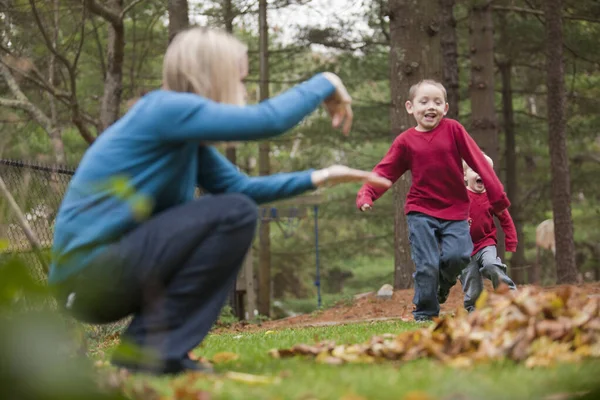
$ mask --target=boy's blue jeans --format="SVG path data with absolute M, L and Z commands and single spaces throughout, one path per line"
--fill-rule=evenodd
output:
M 491 279 L 494 290 L 503 282 L 512 290 L 516 290 L 516 285 L 507 274 L 507 268 L 497 255 L 497 250 L 495 246 L 487 246 L 476 253 L 471 259 L 471 261 L 461 274 L 460 279 L 464 293 L 464 308 L 470 312 L 475 309 L 475 304 L 480 295 L 483 290 L 483 278 Z
M 429 319 L 439 315 L 440 307 L 437 297 L 438 285 L 446 285 L 450 287 L 455 284 L 458 277 L 462 271 L 469 263 L 473 245 L 470 235 L 470 229 L 467 221 L 453 221 L 440 219 L 416 212 L 411 212 L 407 216 L 411 249 L 411 255 L 416 267 L 416 271 L 414 275 L 415 291 L 413 302 L 417 308 L 412 312 L 415 319 Z

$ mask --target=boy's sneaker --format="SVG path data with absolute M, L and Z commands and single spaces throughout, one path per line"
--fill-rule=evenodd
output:
M 416 316 L 415 318 L 414 316 L 414 321 L 420 323 L 427 323 L 433 321 L 433 317 L 427 316 Z

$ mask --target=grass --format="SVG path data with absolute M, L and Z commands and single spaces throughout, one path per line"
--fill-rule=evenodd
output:
M 387 333 L 396 333 L 418 327 L 414 323 L 394 322 L 352 325 L 236 334 L 210 335 L 194 354 L 211 359 L 216 354 L 222 352 L 234 352 L 240 357 L 236 360 L 215 365 L 218 378 L 196 378 L 191 382 L 189 377 L 163 378 L 134 377 L 130 383 L 138 385 L 144 383 L 156 389 L 164 396 L 171 397 L 175 387 L 197 388 L 211 392 L 211 399 L 341 399 L 348 400 L 371 399 L 402 399 L 412 392 L 422 392 L 439 399 L 540 399 L 552 394 L 590 390 L 597 384 L 600 373 L 600 362 L 592 361 L 577 365 L 563 365 L 546 369 L 529 370 L 522 366 L 507 362 L 493 365 L 481 365 L 469 370 L 450 369 L 430 360 L 420 360 L 401 365 L 390 363 L 371 365 L 352 365 L 334 366 L 317 364 L 312 359 L 272 359 L 268 354 L 269 349 L 289 347 L 299 343 L 312 343 L 316 340 L 332 339 L 338 342 L 352 343 L 365 341 L 373 335 Z M 250 385 L 222 377 L 227 370 L 280 378 L 280 383 Z M 429 397 L 415 397 L 423 400 Z

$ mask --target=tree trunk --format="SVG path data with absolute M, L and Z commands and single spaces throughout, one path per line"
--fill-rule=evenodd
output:
M 404 104 L 407 99 L 410 86 L 425 78 L 442 81 L 442 62 L 439 30 L 440 26 L 440 7 L 439 0 L 428 0 L 419 2 L 412 0 L 390 0 L 389 6 L 390 22 L 390 79 L 392 108 L 391 113 L 391 131 L 394 138 L 403 131 L 414 125 L 414 120 L 405 110 Z M 407 225 L 404 210 L 404 204 L 411 182 L 410 176 L 407 172 L 393 187 L 395 210 L 395 263 L 394 288 L 411 288 L 413 284 L 412 274 L 414 270 L 414 265 L 411 259 Z
M 516 146 L 516 136 L 515 132 L 511 78 L 512 63 L 508 59 L 498 63 L 499 68 L 501 75 L 502 91 L 503 116 L 505 137 L 506 155 L 505 159 L 506 167 L 506 176 L 507 194 L 512 203 L 510 210 L 511 215 L 515 224 L 517 236 L 519 243 L 516 251 L 511 258 L 510 269 L 510 273 L 513 280 L 517 283 L 524 284 L 525 246 L 525 238 L 523 230 L 523 221 L 519 196 L 519 191 Z
M 258 308 L 260 315 L 270 316 L 271 283 L 270 225 L 268 221 L 261 221 L 259 228 L 259 269 Z M 267 0 L 259 0 L 259 52 L 260 96 L 261 101 L 268 99 L 269 95 L 268 36 L 267 7 Z M 269 158 L 270 150 L 270 145 L 268 141 L 264 141 L 259 144 L 259 175 L 269 175 L 270 171 L 270 162 Z
M 233 8 L 232 0 L 223 0 L 223 11 L 224 25 L 227 32 L 233 33 L 233 21 L 235 17 L 234 11 Z
M 136 93 L 136 65 L 138 60 L 137 53 L 137 45 L 138 41 L 137 36 L 137 16 L 135 12 L 132 12 L 131 19 L 131 39 L 132 43 L 131 50 L 129 54 L 130 59 L 129 78 L 129 95 L 133 98 L 137 97 L 139 93 Z
M 483 151 L 494 160 L 496 171 L 498 168 L 498 150 L 497 127 L 494 98 L 494 37 L 491 7 L 488 0 L 472 0 L 470 19 L 471 78 L 469 86 L 472 113 L 470 133 Z
M 459 113 L 459 73 L 457 45 L 456 26 L 456 21 L 453 14 L 455 0 L 439 0 L 441 11 L 441 23 L 440 38 L 443 61 L 443 83 L 447 91 L 449 110 L 446 117 L 453 119 L 458 119 Z
M 233 13 L 232 0 L 224 0 L 223 5 L 223 15 L 225 30 L 230 33 L 233 33 L 233 21 L 234 17 Z M 234 164 L 237 164 L 237 143 L 228 142 L 226 145 L 225 154 L 228 160 Z
M 223 9 L 223 15 L 225 30 L 230 33 L 233 33 L 233 17 L 232 0 L 224 0 Z M 225 156 L 232 164 L 237 165 L 238 162 L 237 157 L 237 143 L 233 142 L 225 142 Z M 242 312 L 236 308 L 236 304 L 244 304 L 243 300 L 239 301 L 236 288 L 238 285 L 234 285 L 232 293 L 230 297 L 230 302 L 239 319 L 240 318 L 245 318 Z M 252 258 L 252 252 L 248 252 L 246 258 L 250 257 L 250 260 L 246 260 L 243 265 L 253 265 Z M 244 271 L 246 273 L 251 273 L 253 280 L 254 274 L 254 268 Z M 253 290 L 253 286 L 246 289 L 247 293 L 251 290 Z
M 168 29 L 169 41 L 172 40 L 175 35 L 182 30 L 187 28 L 189 25 L 189 9 L 188 0 L 169 0 L 168 5 L 169 25 Z
M 106 74 L 104 84 L 104 92 L 101 104 L 100 117 L 100 129 L 103 131 L 111 125 L 119 118 L 122 90 L 123 66 L 125 43 L 123 17 L 123 0 L 109 0 L 106 5 L 98 3 L 96 0 L 85 0 L 85 4 L 90 11 L 102 17 L 108 24 L 107 56 L 106 65 Z
M 470 26 L 471 80 L 469 86 L 472 113 L 470 133 L 481 149 L 493 160 L 496 172 L 500 177 L 500 165 L 499 160 L 497 123 L 495 109 L 494 78 L 494 30 L 491 6 L 489 0 L 472 0 L 470 14 Z M 497 248 L 499 257 L 504 260 L 504 234 L 497 220 L 496 222 L 498 242 Z
M 58 123 L 58 117 L 56 104 L 56 100 L 52 94 L 47 93 L 50 109 L 50 119 L 53 129 L 49 133 L 55 157 L 56 164 L 65 165 L 65 160 L 64 145 L 62 139 L 62 133 Z M 59 0 L 54 0 L 53 5 L 53 30 L 52 43 L 55 49 L 57 47 L 58 36 L 60 27 L 59 22 L 60 8 Z M 55 87 L 56 61 L 56 55 L 50 51 L 48 69 L 48 81 L 51 87 Z
M 105 79 L 104 92 L 101 108 L 100 117 L 103 131 L 114 123 L 119 117 L 119 110 L 121 102 L 124 52 L 125 44 L 123 21 L 121 19 L 120 23 L 113 23 L 108 25 L 107 70 L 107 74 Z M 112 0 L 111 2 L 115 10 L 120 13 L 122 9 L 123 0 Z
M 560 0 L 545 0 L 544 5 L 545 22 L 547 41 L 547 100 L 549 149 L 551 165 L 551 186 L 556 252 L 555 256 L 557 276 L 557 283 L 575 283 L 577 279 L 577 271 L 575 259 L 575 251 L 571 213 L 571 198 L 568 154 L 567 149 L 566 136 L 565 99 L 563 52 L 563 32 L 561 15 L 564 3 Z

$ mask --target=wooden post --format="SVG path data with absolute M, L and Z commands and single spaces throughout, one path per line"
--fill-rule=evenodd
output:
M 270 225 L 261 221 L 259 224 L 259 271 L 258 310 L 261 315 L 270 316 L 270 308 L 271 292 L 270 288 L 271 274 L 270 241 Z M 264 102 L 269 96 L 268 43 L 267 2 L 267 0 L 259 0 L 259 42 L 260 100 Z M 270 150 L 270 145 L 268 141 L 264 141 L 259 144 L 259 175 L 269 175 L 270 171 L 270 162 L 269 158 Z
M 251 247 L 245 260 L 243 268 L 245 272 L 244 275 L 245 290 L 246 296 L 246 306 L 245 319 L 252 319 L 254 316 L 258 308 L 257 303 L 256 290 L 254 277 L 253 258 L 253 252 Z

